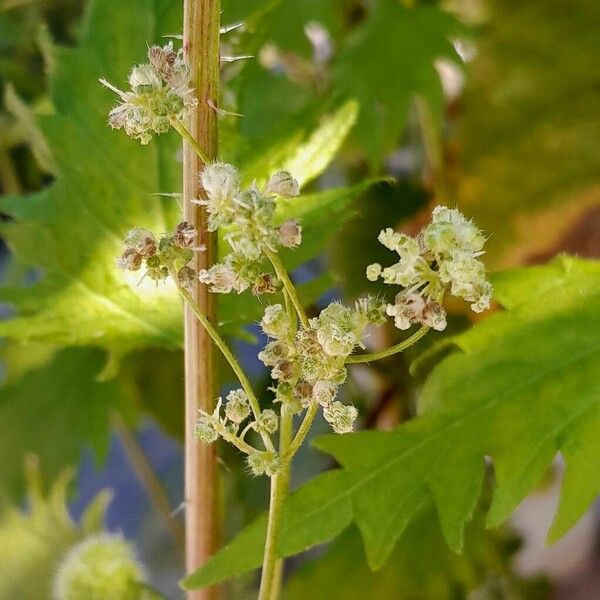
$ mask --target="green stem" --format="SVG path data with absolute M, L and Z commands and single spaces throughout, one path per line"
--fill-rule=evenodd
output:
M 308 433 L 316 415 L 319 407 L 318 404 L 314 403 L 309 407 L 297 432 L 283 457 L 283 462 L 289 462 L 298 451 L 305 439 Z
M 290 279 L 284 265 L 276 252 L 270 250 L 266 250 L 266 253 L 274 268 L 278 277 L 281 281 L 300 319 L 302 326 L 306 329 L 309 327 L 308 318 L 303 308 L 294 285 Z
M 346 361 L 347 364 L 355 364 L 371 362 L 377 360 L 388 357 L 403 351 L 413 345 L 425 335 L 429 331 L 429 327 L 423 326 L 407 339 L 385 350 L 378 352 L 356 355 L 348 357 Z
M 175 117 L 171 116 L 169 120 L 174 129 L 180 134 L 185 141 L 187 141 L 194 150 L 200 159 L 206 164 L 212 162 L 208 155 L 204 151 L 192 135 L 181 121 Z
M 290 471 L 290 463 L 283 461 L 277 474 L 271 478 L 271 489 L 267 533 L 264 552 L 259 595 L 259 600 L 278 600 L 282 579 L 283 561 L 277 557 L 277 547 L 281 522 L 283 503 L 288 491 Z M 291 438 L 292 416 L 283 406 L 280 421 L 280 445 L 279 450 L 280 456 L 284 454 Z
M 186 290 L 176 283 L 179 293 L 188 304 L 215 344 L 224 356 L 238 378 L 249 400 L 254 417 L 257 419 L 261 413 L 259 402 L 256 396 L 249 380 L 233 353 L 207 318 L 202 312 L 187 290 Z M 272 440 L 266 433 L 260 433 L 266 448 L 271 451 L 274 451 Z M 172 274 L 174 281 L 177 282 L 176 274 Z

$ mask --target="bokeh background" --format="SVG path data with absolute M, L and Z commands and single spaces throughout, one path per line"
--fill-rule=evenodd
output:
M 222 152 L 248 164 L 255 149 L 286 136 L 300 118 L 315 122 L 349 96 L 359 101 L 359 119 L 330 166 L 310 186 L 315 190 L 356 183 L 369 176 L 393 175 L 398 184 L 378 184 L 353 204 L 335 231 L 324 222 L 321 248 L 295 273 L 300 281 L 325 278 L 311 310 L 338 296 L 353 298 L 365 291 L 364 265 L 377 259 L 376 234 L 385 225 L 416 232 L 435 203 L 455 204 L 490 234 L 486 263 L 491 270 L 542 263 L 563 252 L 596 259 L 600 253 L 600 56 L 598 52 L 600 5 L 596 0 L 448 0 L 444 2 L 409 0 L 223 0 L 223 23 L 246 23 L 223 38 L 224 53 L 255 58 L 224 65 L 222 106 L 245 117 L 222 116 Z M 0 391 L 0 541 L 16 553 L 23 551 L 13 540 L 39 536 L 40 519 L 15 523 L 14 511 L 30 510 L 26 479 L 39 478 L 45 491 L 66 467 L 75 471 L 64 500 L 76 522 L 101 490 L 113 490 L 104 525 L 132 540 L 155 585 L 169 598 L 181 598 L 182 553 L 173 523 L 181 525 L 182 482 L 182 353 L 149 347 L 110 353 L 71 341 L 41 320 L 25 333 L 11 327 L 1 348 L 3 379 Z M 422 599 L 550 598 L 576 600 L 600 598 L 599 514 L 593 508 L 562 541 L 549 548 L 543 542 L 557 502 L 562 464 L 558 461 L 504 529 L 477 534 L 463 557 L 452 555 L 430 522 L 419 523 L 421 545 L 398 549 L 382 573 L 369 574 L 354 530 L 330 547 L 290 560 L 286 598 L 337 598 L 332 590 L 317 597 L 318 581 L 335 580 L 339 598 Z M 112 98 L 92 83 L 103 71 L 72 87 L 57 64 L 65 47 L 77 51 L 93 10 L 85 0 L 0 0 L 0 161 L 1 219 L 10 227 L 16 202 L 49 189 L 60 177 L 62 160 L 85 152 L 67 125 L 61 134 L 48 137 L 38 123 L 69 105 L 69 94 L 107 112 Z M 357 370 L 346 392 L 361 410 L 363 427 L 390 428 L 414 415 L 419 387 L 431 366 L 425 361 L 410 375 L 409 363 L 427 348 L 427 341 L 408 355 L 377 368 Z M 66 250 L 48 242 L 31 222 L 39 259 L 22 260 L 10 243 L 1 247 L 1 284 L 12 292 L 3 295 L 2 317 L 10 322 L 28 287 L 45 278 L 47 258 Z M 238 457 L 223 447 L 221 459 L 225 480 L 226 538 L 263 509 L 267 500 L 265 482 L 246 477 Z M 250 324 L 233 342 L 255 380 L 267 386 L 266 374 L 254 358 L 259 331 Z M 146 18 L 138 12 L 140 2 L 113 2 L 115 39 L 126 35 Z M 155 472 L 165 489 L 173 514 L 170 528 L 148 494 L 139 462 Z M 15 560 L 30 591 L 47 589 L 48 572 L 40 561 Z M 308 449 L 301 456 L 294 476 L 296 485 L 331 465 L 328 459 Z M 95 180 L 113 176 L 110 166 L 81 159 L 96 177 L 79 199 L 103 193 Z M 140 3 L 175 24 L 181 2 L 149 2 Z M 471 317 L 458 305 L 452 309 L 449 334 L 469 327 Z M 232 583 L 231 598 L 251 597 L 252 576 Z M 90 123 L 90 142 L 102 117 L 91 112 L 74 116 Z M 387 3 L 401 5 L 401 18 L 389 19 Z M 43 590 L 18 598 L 44 600 Z M 86 255 L 87 249 L 74 243 L 70 253 Z M 17 600 L 3 594 L 0 565 L 0 600 Z M 178 192 L 177 183 L 155 191 Z

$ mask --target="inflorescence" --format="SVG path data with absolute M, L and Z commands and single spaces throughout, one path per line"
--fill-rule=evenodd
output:
M 196 202 L 205 206 L 208 214 L 208 231 L 215 231 L 221 227 L 225 232 L 224 237 L 231 249 L 222 261 L 199 273 L 200 281 L 210 286 L 212 292 L 219 293 L 242 292 L 250 288 L 256 294 L 276 292 L 280 287 L 280 283 L 275 275 L 264 270 L 265 251 L 275 252 L 281 247 L 294 248 L 301 243 L 301 227 L 295 220 L 289 220 L 277 226 L 275 211 L 277 197 L 289 198 L 299 194 L 299 183 L 286 171 L 277 172 L 269 180 L 265 188 L 261 189 L 254 183 L 246 188 L 242 188 L 240 175 L 236 168 L 228 164 L 217 162 L 206 167 L 201 176 L 201 182 L 208 198 Z
M 389 228 L 380 232 L 378 239 L 382 245 L 399 254 L 399 261 L 391 266 L 384 268 L 378 263 L 368 265 L 366 275 L 371 282 L 381 278 L 385 284 L 401 286 L 405 289 L 398 293 L 393 304 L 387 306 L 387 314 L 393 317 L 396 327 L 404 330 L 417 323 L 442 331 L 446 326 L 446 313 L 440 302 L 449 288 L 450 294 L 471 302 L 471 309 L 477 313 L 489 308 L 493 288 L 487 279 L 484 264 L 477 258 L 483 254 L 485 239 L 481 231 L 457 210 L 439 206 L 433 210 L 432 221 L 415 237 L 395 232 Z
M 111 127 L 115 129 L 123 128 L 128 135 L 144 144 L 148 143 L 154 134 L 166 133 L 174 123 L 185 121 L 190 111 L 196 107 L 198 102 L 190 85 L 190 70 L 184 59 L 182 50 L 175 51 L 171 41 L 163 47 L 153 46 L 148 49 L 149 63 L 137 65 L 132 70 L 128 79 L 130 91 L 123 91 L 101 78 L 101 83 L 116 93 L 121 98 L 121 103 L 110 111 L 108 120 Z
M 374 263 L 367 268 L 367 279 L 404 287 L 392 304 L 375 297 L 360 298 L 351 308 L 334 301 L 313 318 L 297 323 L 297 315 L 280 304 L 267 305 L 260 325 L 268 340 L 258 357 L 271 371 L 275 404 L 289 415 L 321 411 L 324 418 L 336 433 L 351 432 L 358 414 L 356 408 L 338 399 L 339 386 L 346 380 L 348 358 L 358 348 L 363 348 L 369 326 L 385 324 L 388 315 L 393 317 L 396 326 L 404 330 L 416 323 L 439 330 L 446 327 L 446 314 L 440 302 L 447 291 L 470 302 L 473 310 L 478 312 L 490 306 L 491 286 L 485 277 L 485 268 L 478 258 L 483 252 L 484 238 L 481 232 L 456 210 L 439 206 L 433 210 L 432 222 L 415 238 L 387 229 L 381 232 L 378 239 L 385 246 L 399 255 L 399 261 L 388 268 Z M 294 248 L 301 243 L 301 227 L 296 221 L 276 222 L 277 197 L 289 198 L 299 194 L 298 182 L 288 172 L 277 172 L 262 189 L 255 183 L 243 189 L 239 172 L 231 165 L 218 162 L 207 166 L 200 177 L 207 198 L 196 202 L 206 207 L 209 231 L 222 230 L 231 250 L 221 261 L 197 273 L 189 266 L 195 252 L 204 250 L 197 244 L 198 232 L 186 221 L 179 223 L 173 232 L 158 239 L 146 229 L 135 228 L 125 238 L 125 249 L 117 261 L 120 268 L 135 271 L 145 268 L 145 275 L 158 282 L 172 275 L 180 289 L 192 289 L 199 281 L 216 293 L 242 292 L 250 288 L 254 294 L 280 292 L 283 283 L 267 268 L 266 259 L 283 247 Z M 271 438 L 279 426 L 279 415 L 272 409 L 262 409 L 248 397 L 249 389 L 234 389 L 219 400 L 212 414 L 202 411 L 195 426 L 195 436 L 202 443 L 210 444 L 223 437 L 247 455 L 248 468 L 256 475 L 275 475 L 286 458 L 275 451 Z M 251 430 L 263 439 L 264 449 L 259 450 L 245 440 Z
M 367 279 L 404 287 L 391 304 L 374 297 L 361 298 L 351 308 L 334 301 L 311 320 L 305 316 L 280 260 L 275 255 L 280 248 L 296 248 L 302 241 L 302 228 L 296 220 L 279 221 L 276 213 L 277 199 L 299 196 L 299 183 L 286 171 L 276 172 L 262 188 L 255 182 L 244 188 L 239 171 L 230 164 L 217 162 L 206 165 L 199 178 L 206 197 L 192 201 L 206 207 L 208 231 L 221 231 L 231 250 L 218 263 L 197 272 L 190 266 L 195 252 L 204 250 L 195 227 L 183 220 L 172 232 L 157 239 L 153 233 L 140 227 L 128 232 L 124 249 L 116 264 L 122 269 L 142 272 L 156 282 L 172 277 L 186 299 L 191 301 L 185 290 L 191 290 L 199 283 L 206 284 L 213 293 L 241 293 L 249 289 L 256 295 L 284 291 L 288 308 L 279 304 L 267 305 L 260 325 L 269 340 L 257 357 L 272 371 L 274 402 L 280 406 L 280 414 L 294 415 L 306 411 L 305 420 L 319 410 L 336 433 L 351 432 L 358 414 L 356 408 L 337 399 L 340 385 L 346 380 L 348 358 L 358 348 L 363 348 L 369 326 L 383 324 L 390 315 L 400 330 L 418 324 L 442 331 L 446 326 L 446 314 L 441 302 L 446 292 L 470 302 L 472 310 L 479 312 L 489 307 L 492 289 L 481 261 L 485 239 L 477 227 L 456 210 L 440 206 L 434 209 L 431 223 L 414 238 L 388 228 L 379 234 L 379 242 L 399 255 L 398 262 L 384 269 L 378 262 L 367 267 Z M 111 127 L 125 129 L 126 133 L 146 145 L 154 133 L 163 133 L 173 126 L 184 136 L 182 123 L 197 104 L 190 82 L 190 74 L 181 50 L 175 51 L 171 42 L 164 47 L 154 46 L 148 50 L 149 63 L 134 67 L 129 77 L 130 91 L 123 92 L 102 79 L 102 83 L 120 95 L 121 103 L 108 114 Z M 278 454 L 270 438 L 279 428 L 279 415 L 272 409 L 261 409 L 250 387 L 242 381 L 243 389 L 235 389 L 219 400 L 213 413 L 202 412 L 195 425 L 195 437 L 207 445 L 222 437 L 246 454 L 248 467 L 255 475 L 274 475 L 289 456 Z M 263 439 L 264 449 L 259 450 L 245 440 L 251 430 Z

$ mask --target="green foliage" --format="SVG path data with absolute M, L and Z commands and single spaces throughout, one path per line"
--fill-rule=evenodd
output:
M 459 189 L 460 206 L 485 230 L 494 232 L 489 241 L 490 258 L 501 264 L 516 264 L 537 254 L 550 252 L 569 228 L 581 218 L 582 213 L 599 202 L 597 175 L 600 165 L 598 146 L 600 127 L 597 117 L 597 90 L 600 83 L 600 67 L 595 50 L 596 30 L 590 24 L 600 21 L 600 4 L 594 0 L 582 0 L 575 11 L 567 0 L 517 1 L 492 0 L 486 3 L 489 13 L 485 33 L 478 42 L 478 53 L 469 69 L 468 86 L 463 103 L 465 110 L 461 122 L 461 142 L 462 182 Z
M 376 598 L 380 600 L 450 600 L 467 597 L 472 590 L 492 590 L 496 587 L 505 592 L 501 597 L 541 600 L 547 596 L 543 581 L 524 582 L 511 574 L 509 564 L 518 542 L 505 532 L 484 531 L 481 511 L 477 512 L 466 533 L 464 552 L 460 555 L 451 552 L 446 545 L 433 510 L 427 510 L 418 515 L 406 530 L 401 543 L 397 545 L 385 567 L 374 574 L 366 565 L 358 531 L 352 527 L 341 534 L 324 556 L 300 566 L 292 575 L 283 594 L 284 600 L 362 600 L 366 598 Z
M 33 460 L 28 467 L 28 504 L 27 513 L 18 508 L 6 507 L 0 514 L 0 546 L 3 550 L 3 558 L 0 562 L 0 599 L 38 600 L 50 598 L 53 575 L 58 565 L 69 549 L 89 535 L 101 531 L 105 510 L 111 496 L 103 491 L 89 504 L 79 523 L 75 524 L 70 517 L 67 508 L 67 489 L 72 477 L 71 473 L 63 472 L 46 494 L 43 490 L 39 472 Z
M 144 148 L 106 127 L 106 114 L 112 100 L 97 84 L 99 74 L 116 81 L 122 80 L 136 57 L 140 57 L 148 41 L 157 40 L 161 33 L 177 30 L 180 15 L 166 4 L 139 0 L 138 10 L 120 11 L 113 0 L 92 3 L 81 45 L 76 49 L 58 49 L 57 66 L 51 77 L 52 98 L 57 113 L 41 121 L 41 127 L 50 144 L 61 173 L 51 187 L 29 198 L 4 199 L 1 206 L 15 219 L 1 228 L 19 261 L 43 269 L 41 280 L 25 288 L 2 288 L 0 297 L 14 306 L 19 314 L 0 324 L 0 334 L 23 341 L 39 341 L 65 345 L 92 345 L 108 348 L 118 355 L 139 347 L 160 346 L 171 349 L 179 347 L 182 341 L 180 300 L 172 287 L 127 277 L 116 269 L 115 258 L 120 253 L 124 232 L 136 225 L 160 232 L 170 229 L 178 219 L 179 208 L 173 200 L 159 200 L 153 193 L 179 190 L 180 166 L 176 159 L 178 140 L 164 135 L 157 143 Z M 318 176 L 330 162 L 356 120 L 356 104 L 347 101 L 309 132 L 305 124 L 292 131 L 293 136 L 255 156 L 244 171 L 247 179 L 265 178 L 269 171 L 289 167 L 303 184 Z M 299 198 L 281 212 L 289 219 L 301 212 L 303 224 L 317 223 L 321 203 L 326 211 L 331 204 L 346 205 L 353 190 L 343 189 Z M 257 316 L 261 305 L 249 295 L 223 300 L 219 316 L 232 333 Z M 322 249 L 323 237 L 317 238 L 304 251 L 303 258 L 312 258 Z M 135 13 L 146 15 L 141 25 Z
M 40 457 L 46 476 L 53 477 L 68 463 L 78 459 L 84 449 L 91 445 L 98 457 L 102 458 L 108 449 L 109 418 L 112 411 L 123 407 L 127 397 L 118 380 L 100 382 L 95 379 L 105 360 L 102 351 L 90 349 L 66 349 L 56 354 L 39 368 L 30 370 L 0 389 L 0 419 L 7 425 L 0 439 L 0 456 L 4 457 L 4 463 L 0 475 L 0 493 L 19 491 L 21 486 L 23 462 L 26 454 L 33 453 Z
M 453 339 L 461 350 L 442 361 L 427 380 L 421 399 L 422 415 L 392 432 L 372 431 L 343 436 L 321 437 L 316 446 L 333 455 L 343 468 L 318 476 L 291 497 L 285 508 L 279 554 L 285 557 L 332 538 L 354 520 L 361 531 L 370 567 L 379 569 L 420 509 L 434 500 L 443 533 L 451 549 L 462 551 L 464 525 L 470 520 L 479 497 L 485 470 L 484 456 L 490 456 L 494 465 L 495 487 L 487 523 L 498 526 L 541 478 L 559 449 L 568 465 L 560 507 L 551 532 L 551 540 L 567 532 L 600 490 L 600 482 L 591 473 L 598 458 L 586 443 L 600 432 L 597 378 L 599 358 L 597 315 L 600 308 L 599 263 L 563 258 L 543 267 L 506 272 L 495 278 L 497 298 L 507 309 Z M 185 582 L 192 587 L 206 585 L 259 565 L 264 533 L 264 520 L 259 519 Z
M 359 99 L 361 108 L 360 119 L 355 131 L 357 140 L 375 166 L 394 148 L 406 126 L 409 110 L 415 93 L 426 99 L 436 118 L 436 123 L 440 125 L 444 101 L 440 79 L 433 62 L 440 57 L 459 60 L 448 38 L 457 34 L 460 28 L 453 16 L 434 6 L 423 3 L 409 9 L 396 0 L 380 0 L 375 3 L 365 23 L 350 36 L 347 46 L 341 50 L 333 67 L 333 87 L 336 93 L 343 93 Z
M 362 11 L 351 3 L 308 0 L 274 0 L 254 12 L 241 9 L 234 1 L 229 13 L 233 17 L 246 19 L 248 35 L 241 45 L 242 51 L 259 56 L 268 48 L 277 50 L 282 65 L 270 71 L 260 60 L 249 61 L 233 85 L 238 89 L 239 111 L 247 117 L 240 125 L 240 131 L 248 140 L 259 141 L 264 135 L 273 136 L 286 129 L 290 118 L 299 113 L 311 114 L 339 97 L 354 98 L 359 102 L 360 110 L 354 137 L 375 168 L 379 166 L 383 157 L 395 147 L 405 129 L 414 94 L 420 94 L 429 104 L 439 124 L 442 115 L 443 97 L 439 76 L 433 62 L 441 57 L 457 60 L 457 55 L 448 39 L 464 29 L 451 14 L 440 9 L 436 3 L 419 3 L 409 8 L 397 0 L 382 0 L 372 3 Z M 327 64 L 318 65 L 313 62 L 313 51 L 305 33 L 306 26 L 313 23 L 323 26 L 331 38 L 334 55 Z
M 37 340 L 65 344 L 93 344 L 127 349 L 142 345 L 178 346 L 181 337 L 179 309 L 171 291 L 126 281 L 116 269 L 114 261 L 119 252 L 123 233 L 136 224 L 163 232 L 176 218 L 176 204 L 153 197 L 152 193 L 178 190 L 177 165 L 175 161 L 177 142 L 172 136 L 149 148 L 137 147 L 126 138 L 110 131 L 106 125 L 106 114 L 111 100 L 96 81 L 100 75 L 118 81 L 124 79 L 132 63 L 142 57 L 147 43 L 176 28 L 179 20 L 175 10 L 165 11 L 169 3 L 140 0 L 136 10 L 118 10 L 119 2 L 104 0 L 90 5 L 80 46 L 76 49 L 56 49 L 56 65 L 50 77 L 51 97 L 56 113 L 42 120 L 40 126 L 50 146 L 60 173 L 51 187 L 30 197 L 2 200 L 2 209 L 14 218 L 14 222 L 3 224 L 2 232 L 20 262 L 43 269 L 43 279 L 27 288 L 1 290 L 0 296 L 17 307 L 19 315 L 1 324 L 0 334 L 23 340 Z

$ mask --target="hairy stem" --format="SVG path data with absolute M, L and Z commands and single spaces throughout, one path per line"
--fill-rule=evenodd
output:
M 225 358 L 238 378 L 241 385 L 249 400 L 254 417 L 257 419 L 261 412 L 258 399 L 246 374 L 240 364 L 231 350 L 215 328 L 211 324 L 206 315 L 203 314 L 198 305 L 193 299 L 188 291 L 177 284 L 177 289 L 203 327 Z M 273 444 L 270 438 L 266 433 L 261 434 L 267 450 L 274 450 Z M 176 281 L 176 274 L 171 275 Z
M 212 412 L 216 395 L 215 388 L 216 371 L 210 335 L 198 320 L 188 302 L 185 312 L 185 490 L 186 512 L 186 568 L 188 572 L 194 571 L 207 561 L 218 549 L 220 533 L 220 505 L 216 447 L 198 444 L 194 438 L 194 424 L 200 409 Z M 217 157 L 218 135 L 217 115 L 210 105 L 219 105 L 220 52 L 219 47 L 220 25 L 220 0 L 184 0 L 183 49 L 191 71 L 191 84 L 198 100 L 198 106 L 191 116 L 183 146 L 183 216 L 199 233 L 199 243 L 206 246 L 207 252 L 196 254 L 191 267 L 197 272 L 210 266 L 215 258 L 216 246 L 215 235 L 208 232 L 206 207 L 195 205 L 192 201 L 206 196 L 200 186 L 199 174 L 207 160 Z M 215 305 L 206 287 L 196 284 L 190 295 L 202 314 L 215 323 Z M 213 587 L 188 593 L 189 600 L 216 600 L 219 596 L 219 588 Z
M 155 506 L 163 521 L 165 526 L 176 542 L 178 547 L 183 550 L 185 541 L 184 530 L 180 522 L 174 519 L 171 506 L 167 495 L 150 462 L 136 440 L 135 436 L 119 413 L 115 411 L 111 416 L 112 425 L 120 438 L 128 458 L 135 473 L 146 490 L 150 499 Z
M 259 600 L 278 600 L 281 587 L 283 567 L 283 560 L 277 557 L 277 547 L 281 522 L 281 516 L 283 503 L 288 491 L 290 472 L 290 462 L 283 462 L 277 474 L 271 478 L 271 488 L 267 534 L 264 552 L 259 595 Z M 280 442 L 279 449 L 280 457 L 284 455 L 290 442 L 293 416 L 283 406 L 280 421 Z
M 266 253 L 274 268 L 278 277 L 281 281 L 288 296 L 294 307 L 302 325 L 305 329 L 309 327 L 308 319 L 298 296 L 296 289 L 289 276 L 282 262 L 277 253 L 266 249 Z
M 318 410 L 318 405 L 314 402 L 308 409 L 305 414 L 303 420 L 296 433 L 286 452 L 283 456 L 283 462 L 289 462 L 300 448 L 306 437 L 311 427 Z
M 351 364 L 366 363 L 388 357 L 405 350 L 416 343 L 419 340 L 429 331 L 429 327 L 423 326 L 407 339 L 387 349 L 382 351 L 351 356 L 347 358 L 346 363 Z

